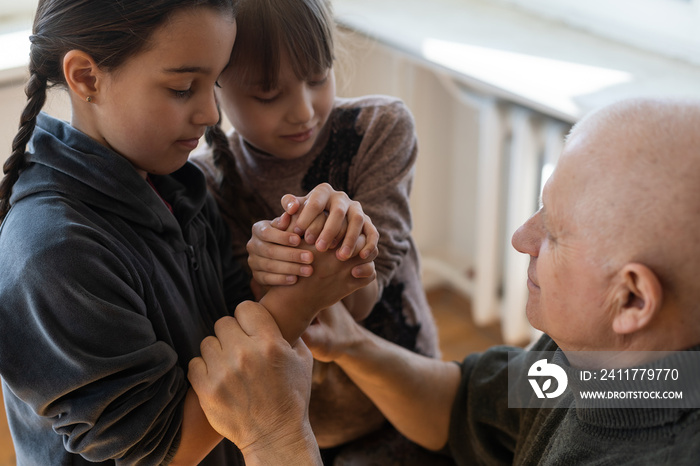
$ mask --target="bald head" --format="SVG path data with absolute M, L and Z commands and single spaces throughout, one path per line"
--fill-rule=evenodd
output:
M 613 270 L 624 263 L 639 262 L 649 266 L 659 277 L 667 292 L 693 293 L 693 299 L 700 295 L 695 277 L 700 273 L 700 242 L 697 235 L 700 230 L 700 101 L 636 99 L 621 102 L 602 109 L 584 118 L 571 132 L 555 175 L 566 177 L 576 198 L 571 200 L 577 218 L 590 242 L 596 245 L 597 259 Z

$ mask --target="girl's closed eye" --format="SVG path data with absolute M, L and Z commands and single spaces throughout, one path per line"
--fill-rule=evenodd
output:
M 169 89 L 172 91 L 176 98 L 180 98 L 183 99 L 188 97 L 192 95 L 192 90 L 193 89 L 189 88 L 184 90 L 173 89 Z
M 324 85 L 328 80 L 328 76 L 327 75 L 322 78 L 309 81 L 309 85 L 313 87 L 320 86 Z
M 308 81 L 307 81 L 309 85 L 313 87 L 317 86 L 321 86 L 327 83 L 329 75 L 329 71 L 324 72 L 324 73 L 309 77 Z
M 252 97 L 259 102 L 264 104 L 268 104 L 273 102 L 279 97 L 280 93 L 276 91 L 270 92 L 256 93 Z
M 194 92 L 193 87 L 191 84 L 187 89 L 182 90 L 174 88 L 171 88 L 170 91 L 174 93 L 175 97 L 182 99 L 184 99 L 191 96 Z M 216 88 L 221 88 L 220 84 L 219 84 L 218 80 L 214 82 L 214 84 Z

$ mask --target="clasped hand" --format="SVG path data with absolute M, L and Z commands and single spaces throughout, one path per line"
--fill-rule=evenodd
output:
M 309 277 L 313 272 L 313 254 L 307 249 L 297 247 L 303 244 L 314 245 L 317 251 L 335 250 L 336 257 L 343 262 L 358 255 L 363 262 L 352 269 L 352 275 L 356 278 L 366 278 L 374 274 L 374 266 L 370 263 L 377 257 L 379 233 L 363 210 L 359 202 L 353 201 L 343 191 L 336 191 L 326 182 L 314 188 L 307 196 L 299 197 L 289 194 L 284 196 L 281 201 L 285 213 L 276 219 L 259 221 L 253 226 L 252 236 L 247 245 L 249 255 L 248 262 L 255 281 L 262 286 L 277 285 L 288 285 L 296 283 L 298 277 Z

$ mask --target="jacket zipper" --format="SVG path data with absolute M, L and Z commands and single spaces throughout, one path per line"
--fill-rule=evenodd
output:
M 192 245 L 188 245 L 188 249 L 187 249 L 190 261 L 190 264 L 193 270 L 195 271 L 199 270 L 199 263 L 196 256 L 194 248 Z

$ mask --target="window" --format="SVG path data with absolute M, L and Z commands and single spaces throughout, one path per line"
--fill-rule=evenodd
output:
M 573 26 L 644 49 L 700 64 L 700 0 L 490 0 L 513 4 L 542 16 L 565 22 Z

